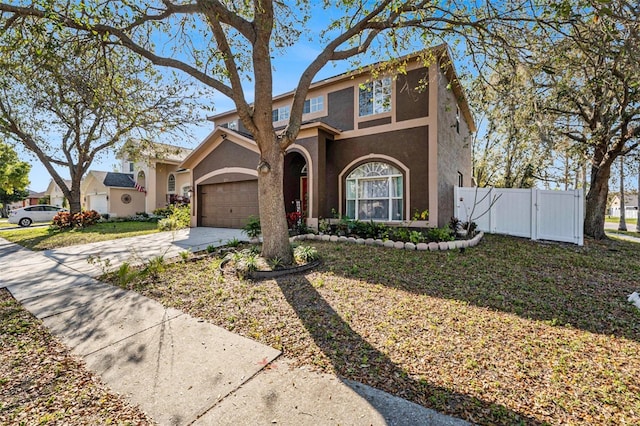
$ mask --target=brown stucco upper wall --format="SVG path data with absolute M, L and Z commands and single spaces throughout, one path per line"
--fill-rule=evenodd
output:
M 199 163 L 193 169 L 193 179 L 196 181 L 203 176 L 213 171 L 227 167 L 240 167 L 255 170 L 259 161 L 259 155 L 255 152 L 241 146 L 228 140 L 224 140 L 221 144 Z
M 440 72 L 438 80 L 438 95 L 439 99 L 438 108 L 438 207 L 438 226 L 445 226 L 454 213 L 454 186 L 458 186 L 458 172 L 463 173 L 463 186 L 471 186 L 472 169 L 471 150 L 471 134 L 466 121 L 461 115 L 459 121 L 459 134 L 456 128 L 456 114 L 457 100 L 455 95 L 448 87 L 448 79 Z M 458 218 L 463 221 L 467 218 Z
M 326 201 L 319 211 L 319 217 L 331 217 L 331 209 L 337 209 L 342 202 L 342 211 L 345 211 L 344 200 L 338 200 L 339 175 L 346 166 L 358 158 L 374 154 L 392 157 L 409 168 L 410 201 L 409 212 L 405 212 L 405 217 L 410 216 L 415 210 L 422 211 L 429 208 L 428 203 L 429 194 L 428 165 L 428 127 L 417 127 L 412 128 L 336 141 L 327 141 L 326 189 L 327 193 Z M 366 159 L 353 165 L 344 176 L 345 178 L 352 169 L 365 162 L 387 160 Z M 407 176 L 404 183 L 406 198 Z
M 381 118 L 367 121 L 361 122 L 358 123 L 358 127 L 359 129 L 363 129 L 382 125 L 391 124 L 392 120 L 391 117 L 385 117 Z
M 322 120 L 331 126 L 343 131 L 354 130 L 354 87 L 349 87 L 335 92 L 330 92 L 327 97 L 328 99 L 328 116 Z
M 399 75 L 396 81 L 396 120 L 397 122 L 429 116 L 429 86 L 425 83 L 429 81 L 429 68 L 421 68 L 410 71 L 405 75 Z
M 217 184 L 218 183 L 232 182 L 250 180 L 256 180 L 258 177 L 241 173 L 224 173 L 217 175 L 213 176 L 199 183 L 199 185 Z

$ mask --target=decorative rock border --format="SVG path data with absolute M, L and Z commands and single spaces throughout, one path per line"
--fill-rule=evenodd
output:
M 464 249 L 478 245 L 485 233 L 481 231 L 471 239 L 467 240 L 458 240 L 446 242 L 434 243 L 436 242 L 414 244 L 410 242 L 395 242 L 390 240 L 384 241 L 380 239 L 366 238 L 368 239 L 330 235 L 323 235 L 309 234 L 299 235 L 289 238 L 293 241 L 314 240 L 325 241 L 349 243 L 363 245 L 375 245 L 402 250 L 402 249 L 411 251 L 415 250 L 422 251 L 442 251 L 460 249 Z

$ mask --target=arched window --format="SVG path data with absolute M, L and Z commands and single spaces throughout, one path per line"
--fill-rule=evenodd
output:
M 401 171 L 389 164 L 381 162 L 370 162 L 362 165 L 351 172 L 346 179 L 346 215 L 350 218 L 361 220 L 397 221 L 403 220 L 403 177 Z
M 169 193 L 175 193 L 176 187 L 176 179 L 174 174 L 169 174 L 168 179 L 168 188 L 167 188 Z

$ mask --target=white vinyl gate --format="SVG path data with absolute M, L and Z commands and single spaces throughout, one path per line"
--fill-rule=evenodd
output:
M 583 237 L 584 201 L 582 190 L 562 191 L 541 190 L 537 189 L 471 188 L 455 187 L 455 211 L 456 217 L 464 222 L 470 220 L 478 224 L 478 229 L 486 232 L 524 237 L 536 240 L 540 239 L 573 243 L 579 245 L 583 245 Z

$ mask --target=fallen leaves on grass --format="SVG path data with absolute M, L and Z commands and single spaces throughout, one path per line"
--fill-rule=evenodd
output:
M 420 404 L 480 424 L 635 424 L 640 415 L 640 329 L 638 312 L 625 298 L 637 286 L 636 279 L 640 266 L 636 246 L 626 243 L 589 241 L 586 247 L 532 242 L 510 237 L 486 236 L 482 245 L 464 252 L 407 252 L 376 247 L 326 243 L 315 243 L 324 265 L 313 272 L 257 282 L 243 281 L 231 276 L 221 276 L 217 267 L 219 260 L 174 265 L 156 279 L 133 282 L 131 287 L 162 302 L 279 349 L 299 365 L 307 365 L 376 387 Z
M 0 424 L 51 424 L 95 425 L 100 424 L 126 424 L 147 425 L 153 423 L 144 413 L 129 404 L 124 398 L 109 391 L 96 376 L 87 371 L 81 360 L 69 354 L 68 349 L 48 332 L 41 322 L 33 317 L 18 304 L 5 289 L 0 289 L 0 379 Z

